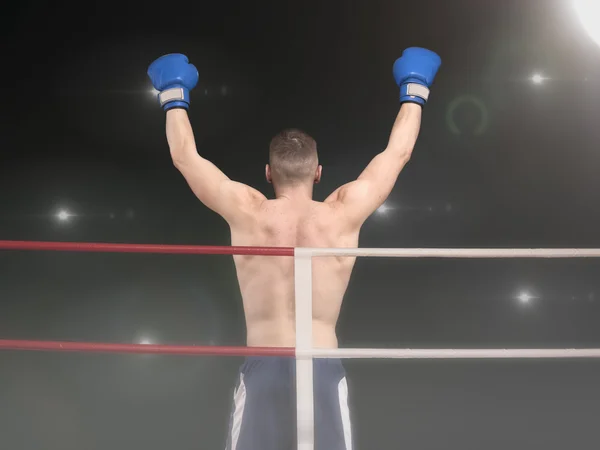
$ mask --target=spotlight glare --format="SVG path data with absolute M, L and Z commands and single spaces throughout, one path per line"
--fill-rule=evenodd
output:
M 378 209 L 377 207 L 376 213 L 380 215 L 386 215 L 392 208 L 388 205 L 385 203 L 383 203 Z
M 531 76 L 531 80 L 534 84 L 539 85 L 543 83 L 543 82 L 546 78 L 541 75 L 542 74 L 536 73 Z
M 531 303 L 529 302 L 535 298 L 530 294 L 527 292 L 523 291 L 516 297 L 521 303 L 526 304 Z
M 585 30 L 596 43 L 600 46 L 600 2 L 597 0 L 573 0 L 573 6 L 580 21 Z
M 59 221 L 64 222 L 66 221 L 72 216 L 68 211 L 64 210 L 61 210 L 56 213 L 56 217 Z

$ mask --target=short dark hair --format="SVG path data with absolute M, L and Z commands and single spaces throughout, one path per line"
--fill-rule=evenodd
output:
M 269 148 L 269 163 L 271 167 L 271 175 L 274 183 L 285 184 L 291 184 L 304 181 L 314 178 L 318 163 L 318 159 L 316 141 L 306 133 L 297 129 L 286 129 L 277 134 L 271 141 Z

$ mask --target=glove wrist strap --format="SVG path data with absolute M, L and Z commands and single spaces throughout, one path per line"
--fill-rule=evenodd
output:
M 407 83 L 400 86 L 400 100 L 404 102 L 410 102 L 410 101 L 422 104 L 426 103 L 429 97 L 430 91 L 426 86 L 420 84 L 414 83 Z
M 163 107 L 167 104 L 173 102 L 189 104 L 190 101 L 189 96 L 189 90 L 183 87 L 173 87 L 165 90 L 159 93 L 158 97 L 161 107 Z

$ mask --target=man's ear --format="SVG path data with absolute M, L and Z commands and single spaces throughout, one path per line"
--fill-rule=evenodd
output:
M 322 166 L 320 165 L 318 165 L 315 175 L 314 183 L 317 184 L 320 182 L 322 174 Z
M 266 164 L 265 169 L 265 176 L 268 183 L 272 183 L 271 170 L 269 164 Z

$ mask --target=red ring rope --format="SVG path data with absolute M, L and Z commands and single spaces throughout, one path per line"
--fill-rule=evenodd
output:
M 281 347 L 253 347 L 231 346 L 193 346 L 171 345 L 100 343 L 22 340 L 0 340 L 0 349 L 7 350 L 22 350 L 68 352 L 91 352 L 114 353 L 147 354 L 192 355 L 248 356 L 295 356 L 295 348 Z
M 182 245 L 142 244 L 89 243 L 79 242 L 57 242 L 35 241 L 16 241 L 0 240 L 0 250 L 23 250 L 56 251 L 97 252 L 140 253 L 185 254 L 253 255 L 258 256 L 294 256 L 294 247 L 260 247 L 238 246 L 204 246 Z

